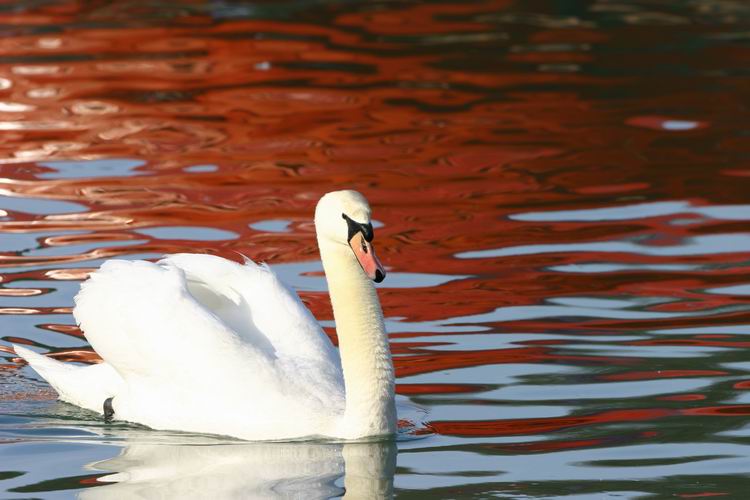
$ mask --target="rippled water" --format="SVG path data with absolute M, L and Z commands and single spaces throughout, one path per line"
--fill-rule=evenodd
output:
M 233 497 L 360 498 L 461 498 L 744 497 L 750 466 L 750 362 L 747 354 L 750 329 L 750 129 L 747 118 L 750 5 L 741 0 L 499 2 L 25 2 L 0 6 L 0 350 L 0 486 L 3 498 Z M 13 356 L 8 342 L 26 343 L 66 361 L 96 362 L 69 311 L 80 281 L 107 258 L 154 258 L 166 252 L 206 252 L 236 259 L 238 252 L 272 264 L 297 290 L 330 332 L 332 319 L 311 223 L 313 206 L 322 193 L 345 186 L 361 190 L 371 200 L 378 223 L 377 250 L 391 273 L 380 289 L 397 368 L 400 415 L 416 427 L 396 443 L 245 443 L 103 423 L 96 416 L 57 401 L 53 392 Z

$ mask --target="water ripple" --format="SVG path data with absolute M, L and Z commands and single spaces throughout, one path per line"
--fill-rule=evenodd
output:
M 8 465 L 0 473 L 2 498 L 77 496 L 124 498 L 152 490 L 169 497 L 298 496 L 311 497 L 554 498 L 746 496 L 749 320 L 747 271 L 750 266 L 748 127 L 738 111 L 745 109 L 750 8 L 744 2 L 703 0 L 687 2 L 338 2 L 18 2 L 0 12 L 0 131 L 0 452 Z M 222 438 L 150 431 L 127 424 L 107 424 L 85 411 L 55 401 L 55 393 L 17 360 L 9 343 L 24 343 L 64 361 L 98 362 L 70 313 L 80 282 L 107 259 L 158 259 L 163 253 L 196 252 L 268 262 L 300 295 L 334 340 L 332 316 L 311 220 L 316 200 L 327 191 L 345 188 L 359 189 L 372 201 L 378 253 L 390 274 L 378 289 L 391 339 L 402 428 L 396 443 L 240 443 Z M 185 368 L 201 371 L 200 359 Z

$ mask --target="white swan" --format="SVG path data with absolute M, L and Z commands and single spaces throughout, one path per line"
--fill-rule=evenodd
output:
M 62 363 L 17 345 L 14 350 L 57 390 L 61 400 L 101 413 L 113 413 L 113 419 L 139 423 L 154 428 L 227 435 L 249 440 L 285 439 L 318 436 L 350 439 L 395 433 L 397 425 L 394 398 L 394 372 L 380 304 L 372 280 L 381 281 L 386 275 L 373 250 L 369 205 L 363 196 L 355 191 L 336 191 L 322 197 L 315 210 L 315 228 L 337 325 L 340 359 L 330 341 L 296 294 L 283 284 L 269 267 L 248 261 L 243 265 L 211 255 L 183 254 L 170 255 L 158 262 L 110 260 L 90 276 L 75 299 L 74 315 L 93 348 L 105 360 L 101 364 L 83 367 Z

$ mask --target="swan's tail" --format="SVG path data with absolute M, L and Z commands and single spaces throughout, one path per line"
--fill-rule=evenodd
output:
M 104 363 L 88 366 L 78 366 L 68 363 L 64 363 L 37 353 L 27 348 L 12 344 L 16 354 L 22 358 L 43 378 L 56 390 L 61 400 L 99 413 L 103 413 L 103 403 L 107 398 L 115 396 L 123 384 L 121 377 L 108 363 Z

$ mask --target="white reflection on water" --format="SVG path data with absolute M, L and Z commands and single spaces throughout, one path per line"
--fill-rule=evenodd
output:
M 137 159 L 120 159 L 108 158 L 110 159 L 67 161 L 62 161 L 40 162 L 38 165 L 56 170 L 52 172 L 37 174 L 37 177 L 41 179 L 64 179 L 112 177 L 129 177 L 146 174 L 135 169 L 146 164 L 145 161 Z
M 119 456 L 91 464 L 87 468 L 113 472 L 97 480 L 108 484 L 80 492 L 81 499 L 164 498 L 308 498 L 312 499 L 342 496 L 347 499 L 379 499 L 392 497 L 396 458 L 396 446 L 394 442 L 330 443 L 298 442 L 294 443 L 249 443 L 178 445 L 163 443 L 140 443 L 136 441 L 127 445 Z M 339 486 L 342 476 L 344 489 Z
M 193 226 L 160 226 L 158 227 L 148 228 L 135 230 L 135 232 L 149 236 L 156 239 L 171 240 L 212 241 L 231 240 L 239 238 L 239 236 L 236 232 L 209 227 Z
M 79 283 L 72 281 L 46 280 L 17 280 L 3 285 L 2 289 L 7 291 L 20 290 L 32 291 L 45 290 L 45 294 L 33 295 L 4 296 L 0 292 L 0 307 L 41 307 L 68 304 L 71 297 L 77 293 L 79 288 Z
M 707 293 L 727 295 L 746 296 L 750 296 L 750 285 L 746 284 L 736 285 L 724 287 L 720 287 L 703 290 Z
M 142 245 L 148 242 L 147 240 L 125 240 L 123 241 L 108 241 L 105 246 L 99 241 L 95 242 L 46 247 L 33 249 L 24 252 L 24 256 L 32 256 L 36 257 L 47 256 L 69 256 L 82 254 L 86 252 L 102 248 L 103 246 L 107 248 Z
M 15 252 L 22 253 L 36 249 L 40 247 L 42 239 L 57 236 L 89 234 L 89 231 L 79 231 L 72 230 L 68 231 L 37 231 L 21 233 L 4 233 L 0 241 L 0 251 L 5 252 Z
M 470 259 L 532 255 L 549 253 L 582 252 L 631 253 L 652 256 L 681 256 L 704 255 L 750 252 L 750 234 L 716 234 L 683 239 L 683 244 L 671 245 L 645 245 L 628 241 L 611 241 L 549 244 L 524 245 L 492 249 L 457 253 L 455 257 Z
M 709 218 L 725 220 L 750 220 L 750 205 L 732 205 L 694 206 L 688 201 L 671 201 L 628 205 L 616 207 L 604 207 L 600 208 L 536 212 L 530 212 L 510 215 L 509 218 L 514 220 L 536 222 L 612 221 L 631 220 L 680 214 L 694 214 Z
M 186 172 L 193 173 L 204 173 L 215 172 L 219 169 L 217 165 L 209 164 L 203 165 L 194 165 L 183 168 L 182 170 Z
M 663 329 L 650 331 L 649 333 L 661 335 L 664 334 L 687 335 L 716 334 L 745 335 L 750 335 L 750 324 L 739 324 L 741 325 L 723 326 L 705 326 L 681 328 Z
M 588 342 L 619 346 L 624 342 L 649 339 L 651 337 L 643 335 L 587 335 L 583 337 L 577 334 L 517 333 L 505 332 L 478 332 L 461 335 L 435 335 L 429 332 L 422 336 L 418 335 L 411 335 L 402 341 L 407 343 L 417 341 L 429 342 L 431 344 L 435 343 L 439 345 L 429 345 L 429 351 L 436 352 L 444 351 L 449 352 L 496 349 L 506 349 L 524 347 L 526 342 L 553 341 L 564 341 L 559 344 L 569 345 L 573 342 L 580 342 L 584 340 Z M 396 345 L 403 340 L 397 338 L 391 339 L 391 343 Z
M 38 215 L 61 214 L 79 213 L 88 211 L 88 208 L 83 205 L 74 202 L 30 197 L 26 196 L 20 197 L 14 196 L 0 195 L 0 208 L 9 210 Z
M 60 262 L 38 263 L 31 265 L 8 266 L 3 268 L 3 274 L 8 274 L 33 271 L 50 270 L 58 271 L 66 269 L 87 268 L 97 268 L 110 259 L 104 259 L 98 258 L 96 259 L 84 259 L 76 261 L 65 262 L 63 266 Z M 142 260 L 146 259 L 157 260 L 163 258 L 165 254 L 159 253 L 132 253 L 118 255 L 117 259 L 126 260 Z
M 707 475 L 746 474 L 750 456 L 750 446 L 737 444 L 717 442 L 696 443 L 650 444 L 562 451 L 536 454 L 506 455 L 486 455 L 449 449 L 432 451 L 433 459 L 426 462 L 421 453 L 402 453 L 399 458 L 399 466 L 409 471 L 397 476 L 396 488 L 419 488 L 428 476 L 432 479 L 431 487 L 450 486 L 459 480 L 465 484 L 492 481 L 512 482 L 527 481 L 653 480 L 684 475 Z M 647 462 L 661 459 L 667 463 L 657 464 Z
M 691 271 L 708 270 L 712 267 L 708 265 L 686 264 L 637 264 L 615 263 L 606 263 L 602 262 L 598 263 L 569 264 L 556 266 L 551 266 L 547 268 L 550 271 L 572 273 L 602 273 L 630 271 L 663 271 L 672 272 Z
M 639 398 L 667 394 L 673 394 L 699 391 L 713 385 L 723 378 L 715 377 L 710 379 L 702 378 L 664 379 L 598 383 L 556 384 L 535 385 L 527 384 L 520 384 L 504 387 L 483 395 L 484 398 L 507 401 L 538 401 L 545 402 L 563 400 L 577 401 L 583 399 L 594 399 L 609 400 L 613 394 L 617 394 L 618 398 Z
M 290 232 L 289 227 L 292 221 L 280 219 L 271 219 L 269 220 L 264 220 L 249 224 L 248 226 L 252 229 L 263 232 L 279 233 Z
M 692 130 L 700 126 L 699 122 L 684 120 L 667 120 L 662 123 L 662 128 L 666 130 L 673 131 L 679 131 Z
M 591 344 L 566 344 L 563 349 L 574 350 L 582 350 L 589 351 L 593 355 L 613 357 L 629 357 L 638 359 L 651 358 L 659 359 L 676 358 L 704 358 L 716 353 L 727 352 L 733 350 L 729 347 L 715 347 L 696 345 L 653 345 L 635 346 L 611 344 L 606 346 Z
M 417 384 L 422 383 L 486 384 L 507 385 L 520 384 L 527 376 L 552 375 L 563 377 L 585 373 L 581 368 L 564 365 L 554 365 L 539 363 L 502 363 L 495 365 L 482 365 L 469 367 L 453 368 L 403 377 L 399 378 L 399 383 Z M 447 397 L 452 398 L 456 396 L 449 393 L 444 395 L 438 394 L 433 394 L 423 397 L 436 398 Z

